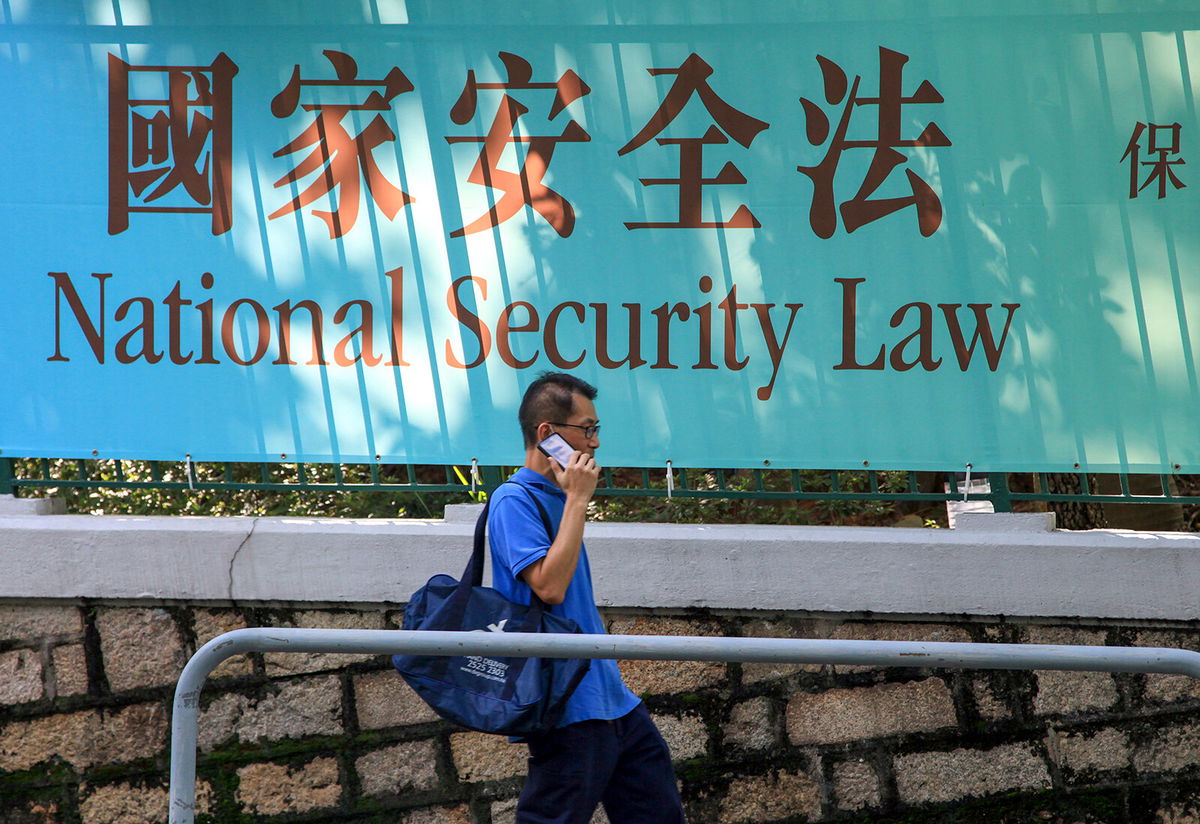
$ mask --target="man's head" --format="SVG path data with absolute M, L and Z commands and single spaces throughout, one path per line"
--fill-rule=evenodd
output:
M 584 381 L 569 374 L 558 372 L 545 372 L 527 388 L 519 409 L 519 421 L 526 450 L 533 448 L 549 433 L 545 430 L 559 432 L 574 448 L 591 453 L 599 443 L 598 436 L 586 437 L 586 429 L 598 423 L 593 402 L 597 392 L 596 388 Z

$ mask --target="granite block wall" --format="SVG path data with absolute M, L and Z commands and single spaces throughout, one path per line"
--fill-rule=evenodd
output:
M 626 682 L 645 699 L 671 747 L 691 822 L 729 824 L 780 822 L 1022 822 L 1176 824 L 1200 821 L 1200 683 L 1185 676 L 623 661 Z M 498 824 L 512 822 L 526 762 L 523 748 L 498 737 L 463 731 L 437 719 L 391 670 L 385 657 L 293 653 L 238 656 L 217 669 L 201 699 L 198 811 L 207 822 L 368 822 Z M 173 685 L 187 657 L 201 644 L 224 631 L 247 626 L 399 628 L 398 609 L 304 609 L 10 603 L 0 606 L 0 824 L 154 824 L 166 821 L 169 722 Z M 903 620 L 806 614 L 720 613 L 660 614 L 648 612 L 607 612 L 614 633 L 1130 645 L 1200 648 L 1200 627 L 1183 624 L 967 620 L 927 615 Z

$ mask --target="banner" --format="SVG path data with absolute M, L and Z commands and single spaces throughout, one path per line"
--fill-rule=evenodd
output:
M 523 389 L 543 370 L 566 370 L 597 385 L 606 465 L 1012 470 L 1200 472 L 1196 326 L 1200 313 L 1200 155 L 1193 79 L 1200 64 L 1200 16 L 1189 3 L 1129 2 L 1108 13 L 1084 3 L 871 4 L 638 2 L 324 3 L 40 2 L 4 3 L 0 47 L 5 303 L 0 367 L 9 402 L 0 424 L 0 456 L 507 464 L 522 460 L 516 411 Z

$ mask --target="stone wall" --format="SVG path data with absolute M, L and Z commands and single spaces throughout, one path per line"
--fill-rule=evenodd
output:
M 987 672 L 828 666 L 623 661 L 626 680 L 645 700 L 672 748 L 691 821 L 718 824 L 807 821 L 940 822 L 1125 822 L 1176 824 L 1200 821 L 1200 684 L 1184 676 L 1035 672 Z M 524 770 L 524 748 L 497 737 L 464 732 L 436 719 L 380 657 L 295 653 L 240 656 L 221 665 L 202 697 L 198 794 L 202 822 L 365 822 L 506 824 L 511 821 Z M 102 605 L 86 606 L 0 605 L 0 824 L 149 824 L 166 821 L 169 718 L 173 685 L 188 655 L 210 637 L 243 626 L 398 627 L 397 610 L 224 608 Z M 755 613 L 659 614 L 609 611 L 609 630 L 616 633 L 1135 645 L 1198 648 L 1197 626 L 1091 622 L 1015 623 L 998 620 L 891 620 Z

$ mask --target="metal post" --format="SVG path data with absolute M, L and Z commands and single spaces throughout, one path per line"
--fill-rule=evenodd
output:
M 15 495 L 15 488 L 12 458 L 0 457 L 0 495 Z
M 207 675 L 226 658 L 244 652 L 335 652 L 372 654 L 413 653 L 425 655 L 487 655 L 509 657 L 542 657 L 761 662 L 1001 669 L 1035 669 L 1186 674 L 1200 679 L 1200 653 L 1176 649 L 1081 646 L 700 637 L 363 630 L 260 628 L 236 630 L 217 637 L 200 648 L 183 669 L 175 694 L 172 721 L 170 786 L 170 824 L 194 824 L 195 768 L 200 693 Z
M 489 494 L 493 492 L 504 480 L 501 467 L 495 466 L 482 466 L 481 471 L 484 490 Z
M 1007 473 L 1001 472 L 992 472 L 988 474 L 990 493 L 989 497 L 993 504 L 994 511 L 998 513 L 1007 513 L 1012 512 L 1012 506 L 1011 491 L 1009 486 Z

